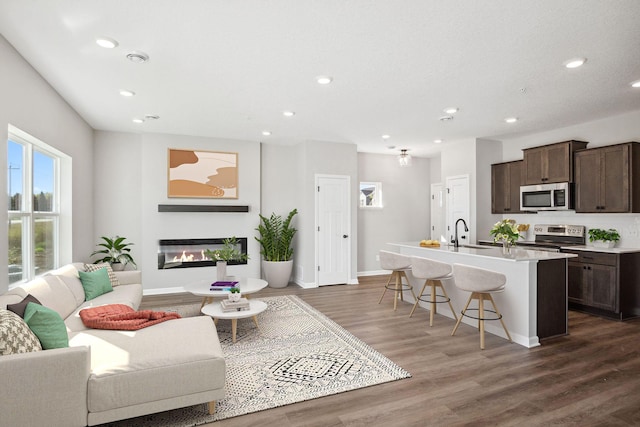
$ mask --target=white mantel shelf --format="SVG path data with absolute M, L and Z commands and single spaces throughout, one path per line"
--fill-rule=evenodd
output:
M 389 243 L 396 251 L 405 255 L 422 257 L 451 264 L 456 263 L 492 270 L 506 275 L 507 281 L 504 292 L 492 294 L 514 342 L 529 348 L 540 345 L 537 333 L 537 308 L 538 264 L 546 262 L 564 265 L 564 277 L 557 277 L 557 286 L 562 286 L 563 303 L 566 308 L 567 282 L 566 270 L 567 259 L 578 256 L 573 254 L 548 252 L 513 248 L 510 255 L 502 255 L 502 248 L 492 247 L 462 247 L 456 248 L 444 245 L 438 248 L 421 247 L 418 242 Z M 452 279 L 442 280 L 457 314 L 463 308 L 469 296 L 468 292 L 457 289 Z M 487 332 L 506 338 L 499 322 L 485 322 Z M 454 318 L 447 304 L 438 304 L 438 314 Z M 409 278 L 417 293 L 422 287 L 423 282 L 415 278 L 409 273 Z M 477 321 L 464 317 L 464 323 L 477 327 Z M 407 301 L 415 302 L 410 293 L 405 291 L 404 296 Z M 428 310 L 428 305 L 421 302 L 420 306 Z M 449 339 L 461 339 L 456 336 Z

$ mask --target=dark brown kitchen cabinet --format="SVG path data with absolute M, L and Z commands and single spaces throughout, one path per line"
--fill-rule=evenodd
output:
M 574 309 L 613 318 L 623 319 L 640 316 L 640 252 L 612 253 L 607 253 L 592 251 L 567 250 L 563 248 L 562 252 L 578 254 L 578 257 L 569 259 L 568 266 L 568 288 L 569 306 Z
M 542 184 L 574 181 L 573 170 L 573 153 L 578 150 L 585 149 L 588 143 L 587 142 L 572 140 L 523 150 L 524 162 L 524 185 Z
M 640 178 L 640 144 L 634 142 L 579 151 L 575 153 L 575 202 L 576 212 L 587 213 L 635 213 L 640 212 L 640 185 L 633 185 L 633 180 Z
M 491 172 L 492 198 L 491 209 L 493 214 L 508 213 L 520 213 L 520 185 L 522 184 L 523 160 L 510 162 L 500 163 L 491 165 Z

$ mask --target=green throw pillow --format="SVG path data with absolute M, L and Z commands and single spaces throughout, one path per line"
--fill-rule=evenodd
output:
M 41 344 L 43 349 L 64 348 L 69 346 L 67 330 L 63 320 L 57 312 L 51 309 L 35 303 L 29 302 L 26 307 L 24 320 L 38 338 Z
M 106 269 L 102 268 L 92 272 L 85 272 L 79 271 L 79 275 L 85 294 L 85 300 L 88 301 L 93 299 L 103 294 L 113 291 L 113 289 Z

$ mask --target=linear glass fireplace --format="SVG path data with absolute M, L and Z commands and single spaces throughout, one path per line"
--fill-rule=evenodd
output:
M 169 239 L 159 240 L 158 261 L 158 269 L 185 268 L 205 267 L 214 266 L 216 262 L 205 256 L 206 249 L 212 250 L 222 249 L 225 238 L 205 238 L 203 239 Z M 238 243 L 237 247 L 243 254 L 247 254 L 247 238 L 237 238 Z M 228 261 L 229 265 L 247 264 L 247 260 L 243 261 Z

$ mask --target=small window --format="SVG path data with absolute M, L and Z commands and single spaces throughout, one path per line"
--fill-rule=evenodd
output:
M 382 186 L 381 182 L 360 182 L 360 196 L 359 194 L 360 206 L 362 208 L 383 208 L 382 199 Z

